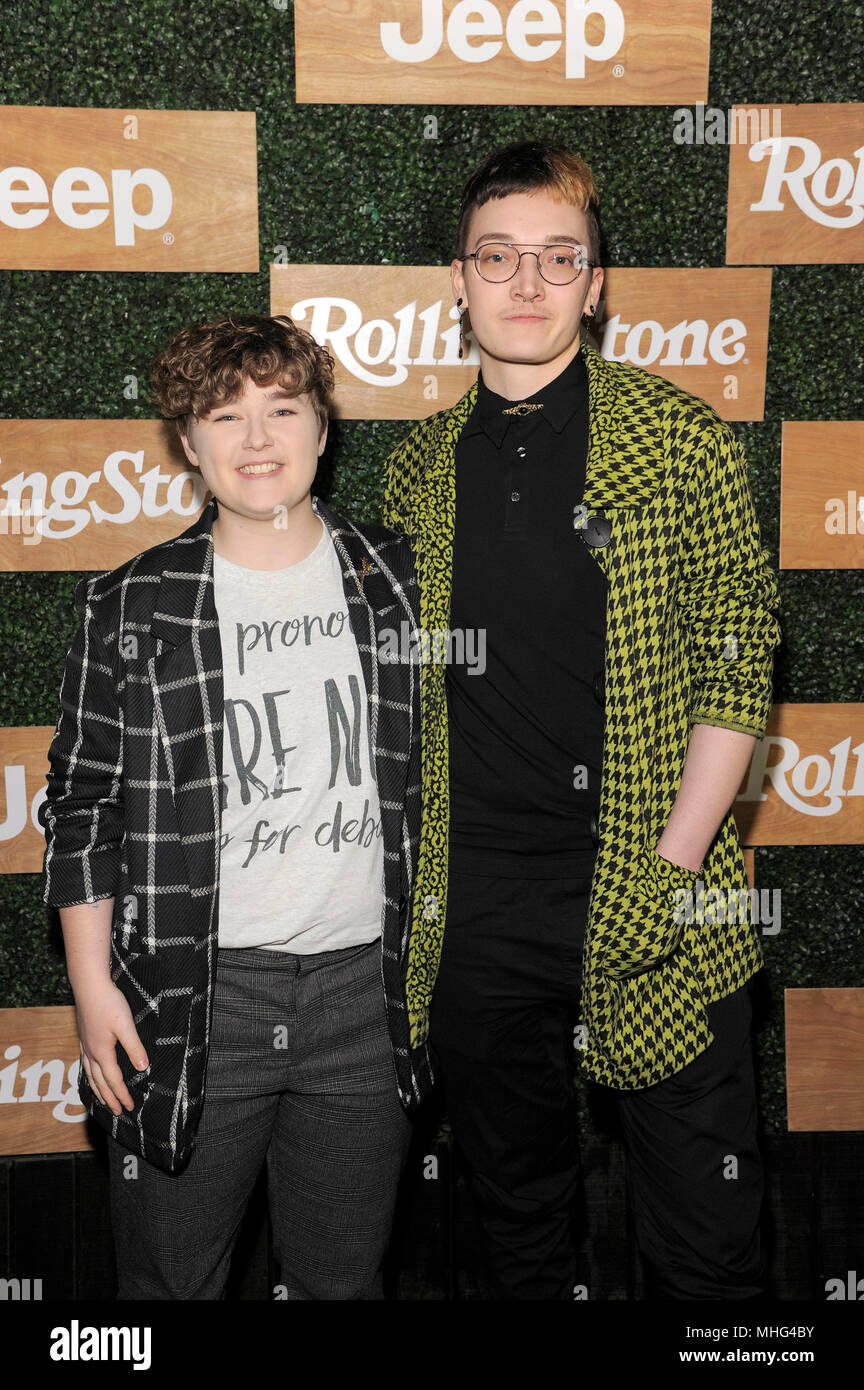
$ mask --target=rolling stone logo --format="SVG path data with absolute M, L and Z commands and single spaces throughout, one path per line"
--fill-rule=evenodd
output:
M 0 268 L 165 271 L 258 271 L 256 134 L 254 113 L 170 111 L 131 111 L 79 108 L 3 107 L 0 147 Z
M 199 472 L 188 465 L 176 434 L 162 422 L 135 420 L 52 421 L 48 420 L 0 420 L 0 570 L 71 570 L 100 571 L 113 568 L 145 549 L 190 527 L 208 496 Z
M 656 0 L 493 0 L 344 0 L 336 7 L 328 0 L 295 0 L 297 102 L 532 105 L 579 104 L 655 104 L 704 101 L 707 87 L 711 9 L 710 0 L 680 0 L 673 6 Z
M 743 844 L 751 845 L 812 844 L 856 844 L 864 842 L 864 704 L 801 704 L 775 704 L 763 739 L 756 743 L 750 767 L 732 808 Z
M 337 364 L 336 412 L 346 418 L 415 419 L 454 404 L 474 380 L 479 359 L 476 343 L 460 363 L 458 315 L 452 301 L 448 269 L 440 267 L 274 265 L 271 269 L 271 314 L 288 314 L 333 354 Z M 761 420 L 763 412 L 771 271 L 718 269 L 698 270 L 652 269 L 616 269 L 608 270 L 598 314 L 599 326 L 596 343 L 605 357 L 651 370 L 709 402 L 727 420 Z
M 91 1147 L 86 1125 L 87 1112 L 78 1095 L 79 1049 L 74 1008 L 70 1006 L 0 1009 L 0 1154 L 7 1155 L 85 1150 Z
M 864 103 L 788 106 L 777 107 L 783 134 L 730 145 L 730 162 L 726 261 L 731 264 L 782 264 L 859 263 L 864 261 Z

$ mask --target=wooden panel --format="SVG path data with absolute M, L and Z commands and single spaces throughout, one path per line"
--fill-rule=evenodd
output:
M 832 989 L 789 989 L 785 991 L 788 1126 L 790 1130 L 864 1130 L 864 988 Z
M 459 327 L 447 267 L 275 265 L 271 267 L 271 314 L 287 314 L 332 352 L 336 361 L 336 413 L 345 418 L 417 419 L 454 404 L 475 379 L 479 358 L 475 344 L 462 363 L 458 357 Z M 771 270 L 613 268 L 607 271 L 598 312 L 599 346 L 604 355 L 645 367 L 709 402 L 725 420 L 757 420 L 763 416 Z
M 373 266 L 272 265 L 270 275 L 271 315 L 287 314 L 333 354 L 336 361 L 335 415 L 348 419 L 416 419 L 454 404 L 476 378 L 479 359 L 474 348 L 471 359 L 460 362 L 458 313 L 454 307 L 448 266 Z
M 726 260 L 730 264 L 814 264 L 864 261 L 864 220 L 862 216 L 862 145 L 864 141 L 864 103 L 779 106 L 780 135 L 761 141 L 762 131 L 753 131 L 755 142 L 744 136 L 730 145 L 729 185 Z
M 209 496 L 198 473 L 188 465 L 175 431 L 161 421 L 111 420 L 0 420 L 0 487 L 3 493 L 0 516 L 0 571 L 102 571 L 112 569 L 149 547 L 184 531 L 194 522 Z
M 796 421 L 782 423 L 780 567 L 790 569 L 864 569 L 864 421 Z
M 44 832 L 35 820 L 35 814 L 44 799 L 48 766 L 48 749 L 54 734 L 54 726 L 0 728 L 0 763 L 5 771 L 0 790 L 0 873 L 41 873 L 45 846 Z
M 707 90 L 711 10 L 710 0 L 680 0 L 672 7 L 663 0 L 621 0 L 620 6 L 601 2 L 586 20 L 572 0 L 545 1 L 531 8 L 532 29 L 525 32 L 510 0 L 471 8 L 470 15 L 450 0 L 295 0 L 297 102 L 487 105 L 671 104 L 704 102 Z
M 725 420 L 759 420 L 763 419 L 771 284 L 771 270 L 732 273 L 719 269 L 613 268 L 607 272 L 601 297 L 601 350 L 604 356 L 645 367 L 711 404 Z
M 0 1055 L 4 1062 L 0 1075 L 0 1154 L 41 1154 L 82 1150 L 92 1148 L 85 1119 L 87 1113 L 78 1097 L 75 1067 L 80 1056 L 73 1006 L 0 1009 Z
M 733 808 L 742 843 L 750 846 L 776 844 L 858 844 L 864 842 L 864 703 L 812 704 L 775 704 L 770 716 L 765 738 L 756 743 L 751 763 Z
M 2 167 L 17 169 L 22 176 L 0 182 L 0 268 L 16 269 L 175 271 L 258 271 L 257 152 L 254 113 L 12 106 L 3 108 Z
M 10 1247 L 11 1235 L 12 1178 L 13 1168 L 12 1161 L 0 1159 L 0 1277 L 7 1276 L 11 1273 L 11 1251 Z

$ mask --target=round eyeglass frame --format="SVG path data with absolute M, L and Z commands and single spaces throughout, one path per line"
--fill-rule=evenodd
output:
M 571 252 L 574 248 L 564 243 L 550 244 L 532 244 L 541 247 L 539 250 L 520 250 L 515 243 L 488 242 L 474 252 L 466 254 L 462 259 L 463 263 L 468 259 L 474 259 L 478 275 L 488 283 L 504 284 L 518 274 L 524 254 L 533 254 L 537 261 L 538 272 L 545 281 L 558 287 L 573 283 L 582 273 L 585 268 L 597 268 L 598 264 L 584 258 L 581 268 L 569 279 L 562 281 L 551 280 L 544 273 L 540 258 L 544 251 L 555 251 L 561 246 Z M 490 280 L 480 269 L 477 259 L 481 252 L 494 246 L 501 246 L 517 252 L 517 263 L 512 273 L 502 279 Z M 531 244 L 522 244 L 527 247 Z

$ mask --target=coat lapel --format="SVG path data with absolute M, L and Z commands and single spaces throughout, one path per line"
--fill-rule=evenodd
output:
M 223 715 L 223 684 L 221 643 L 214 599 L 212 526 L 219 508 L 212 498 L 197 521 L 173 543 L 167 557 L 151 621 L 151 635 L 157 639 L 157 654 L 149 660 L 155 714 L 165 756 L 191 886 L 206 887 L 218 881 Z
M 640 396 L 634 393 L 622 401 L 622 387 L 603 358 L 589 342 L 582 348 L 588 374 L 589 392 L 589 445 L 583 501 L 589 510 L 607 513 L 646 506 L 660 486 L 665 466 L 662 438 L 655 421 L 650 418 Z
M 665 463 L 661 435 L 654 420 L 646 416 L 640 397 L 636 394 L 623 402 L 621 385 L 605 361 L 589 341 L 582 348 L 588 374 L 589 394 L 589 445 L 582 502 L 588 517 L 600 515 L 606 518 L 610 532 L 608 544 L 588 549 L 610 581 L 622 556 L 622 538 L 630 534 L 640 511 L 649 504 L 661 485 Z
M 431 426 L 429 465 L 424 472 L 416 510 L 418 525 L 416 559 L 420 597 L 420 625 L 429 634 L 450 628 L 450 619 L 455 519 L 455 447 L 476 402 L 478 386 L 476 381 L 451 410 L 438 416 Z M 423 730 L 431 730 L 437 707 L 444 696 L 446 671 L 443 663 L 433 663 L 422 666 L 423 712 Z

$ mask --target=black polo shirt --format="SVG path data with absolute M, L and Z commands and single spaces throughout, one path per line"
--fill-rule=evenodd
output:
M 509 876 L 554 877 L 590 874 L 596 851 L 604 721 L 602 698 L 605 639 L 606 578 L 574 528 L 574 509 L 582 502 L 588 443 L 588 383 L 581 352 L 557 377 L 525 403 L 543 407 L 523 414 L 505 414 L 515 403 L 491 392 L 480 377 L 477 401 L 457 444 L 455 456 L 456 498 L 451 631 L 485 630 L 485 671 L 480 673 L 482 646 L 465 646 L 475 662 L 452 663 L 447 670 L 450 755 L 450 860 L 454 869 Z

